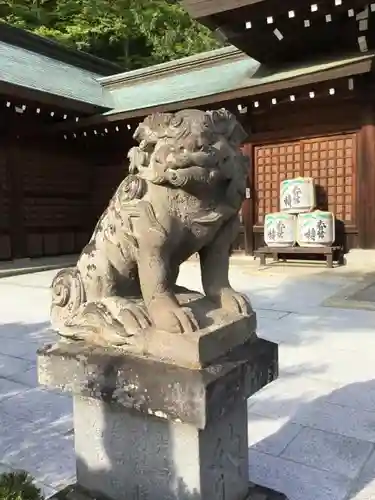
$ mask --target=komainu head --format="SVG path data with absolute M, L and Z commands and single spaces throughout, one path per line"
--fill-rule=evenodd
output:
M 248 167 L 248 160 L 242 153 L 240 147 L 247 135 L 241 125 L 233 114 L 224 109 L 209 111 L 191 109 L 172 113 L 158 113 L 148 116 L 137 128 L 133 137 L 140 144 L 129 151 L 130 167 L 130 173 L 135 174 L 147 181 L 158 184 L 165 184 L 179 188 L 187 189 L 190 185 L 203 183 L 214 184 L 219 182 L 227 184 L 227 202 L 236 206 L 242 201 L 245 190 Z

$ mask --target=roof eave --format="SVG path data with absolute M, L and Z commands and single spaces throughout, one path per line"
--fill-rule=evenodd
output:
M 311 84 L 353 76 L 370 72 L 372 69 L 373 59 L 374 55 L 369 55 L 368 58 L 355 62 L 351 62 L 335 68 L 331 68 L 318 72 L 293 77 L 275 82 L 243 87 L 236 89 L 182 101 L 177 101 L 165 104 L 147 107 L 138 110 L 122 111 L 116 113 L 109 111 L 110 115 L 104 115 L 108 121 L 114 121 L 114 117 L 118 120 L 129 118 L 140 117 L 155 112 L 162 111 L 173 111 L 179 109 L 183 106 L 187 107 L 207 105 L 216 102 L 255 96 L 277 91 L 289 89 Z
M 39 103 L 50 106 L 54 106 L 84 114 L 93 115 L 99 113 L 104 113 L 110 111 L 111 107 L 105 104 L 92 103 L 78 100 L 26 87 L 6 82 L 0 80 L 0 93 L 14 99 L 22 99 L 36 101 Z M 105 98 L 103 95 L 103 102 Z
M 255 97 L 272 92 L 300 87 L 305 85 L 325 82 L 358 75 L 368 73 L 372 70 L 374 54 L 370 54 L 357 62 L 350 61 L 334 68 L 332 68 L 280 80 L 280 81 L 249 86 L 245 86 L 238 89 L 230 90 L 220 93 L 212 94 L 192 99 L 151 106 L 127 111 L 109 112 L 110 114 L 95 115 L 80 121 L 79 124 L 73 124 L 70 129 L 82 128 L 82 126 L 91 126 L 103 123 L 114 122 L 129 119 L 140 118 L 156 112 L 167 112 L 174 111 L 184 108 L 189 108 L 210 105 L 218 102 L 222 102 L 249 97 Z M 57 125 L 53 130 L 63 129 L 63 123 L 61 126 Z
M 92 55 L 88 53 L 67 47 L 55 41 L 35 34 L 0 21 L 0 40 L 6 43 L 50 58 L 99 75 L 110 75 L 118 72 L 121 69 L 119 65 Z

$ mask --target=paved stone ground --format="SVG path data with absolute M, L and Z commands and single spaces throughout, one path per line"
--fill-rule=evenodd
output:
M 327 270 L 323 267 L 290 265 L 260 269 L 250 261 L 240 260 L 241 266 L 233 264 L 230 275 L 234 287 L 249 294 L 259 317 L 259 335 L 280 344 L 280 379 L 249 399 L 250 480 L 264 486 L 282 491 L 292 500 L 373 500 L 375 496 L 375 370 L 375 312 L 321 307 L 325 300 L 359 278 L 360 265 L 342 269 Z M 75 474 L 71 412 L 72 406 L 69 397 L 47 392 L 36 385 L 35 352 L 38 346 L 54 338 L 48 330 L 49 285 L 55 270 L 42 273 L 3 278 L 0 282 L 0 460 L 2 467 L 25 468 L 36 477 L 48 494 L 72 481 Z M 179 282 L 199 290 L 199 268 L 193 261 L 183 268 Z
M 27 274 L 49 270 L 56 270 L 62 267 L 73 265 L 76 262 L 77 256 L 71 255 L 61 256 L 45 258 L 36 258 L 32 259 L 28 258 L 22 259 L 18 259 L 11 261 L 0 261 L 0 278 L 17 275 Z
M 352 297 L 350 297 L 352 300 L 370 302 L 375 302 L 375 284 L 372 284 L 359 291 L 355 293 L 354 293 Z

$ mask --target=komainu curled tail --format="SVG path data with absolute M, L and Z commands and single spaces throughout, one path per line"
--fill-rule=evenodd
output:
M 62 336 L 72 337 L 72 331 L 67 325 L 69 321 L 78 310 L 81 305 L 85 302 L 86 296 L 81 276 L 77 268 L 68 268 L 59 271 L 53 280 L 51 285 L 52 293 L 51 320 L 52 327 L 58 331 Z
M 96 301 L 87 301 L 87 298 L 81 274 L 77 268 L 70 268 L 59 271 L 51 284 L 52 292 L 51 323 L 53 328 L 63 337 L 73 340 L 82 340 L 97 344 L 122 346 L 128 343 L 128 338 L 122 324 L 120 323 L 111 310 L 116 303 L 115 299 L 108 298 Z

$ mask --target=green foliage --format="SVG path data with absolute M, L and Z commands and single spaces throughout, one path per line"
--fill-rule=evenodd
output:
M 182 57 L 220 46 L 208 30 L 191 19 L 178 2 L 163 0 L 2 0 L 0 10 L 0 16 L 4 21 L 21 28 L 27 29 L 37 34 L 54 39 L 64 44 L 119 63 L 126 69 L 141 67 Z
M 0 500 L 42 500 L 43 498 L 41 492 L 33 483 L 33 479 L 25 472 L 14 472 L 10 473 L 5 473 L 0 475 Z

